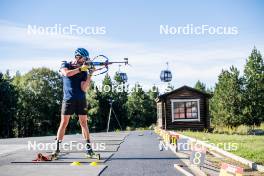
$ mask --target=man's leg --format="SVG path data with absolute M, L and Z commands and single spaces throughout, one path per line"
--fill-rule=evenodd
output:
M 57 134 L 57 140 L 63 140 L 64 135 L 68 124 L 69 123 L 70 115 L 61 115 L 61 120 L 59 128 Z
M 90 137 L 87 121 L 88 119 L 87 115 L 79 115 L 79 121 L 81 126 L 82 132 L 83 137 L 86 142 L 87 152 L 87 154 L 91 154 L 93 153 L 90 143 L 91 143 L 90 141 Z
M 61 120 L 59 128 L 57 134 L 57 139 L 56 143 L 57 147 L 56 148 L 56 152 L 59 152 L 59 147 L 60 143 L 63 139 L 68 123 L 70 118 L 70 115 L 61 115 Z
M 88 118 L 87 115 L 79 115 L 79 120 L 82 131 L 83 138 L 87 141 L 88 140 L 90 140 L 90 138 L 88 126 L 87 122 Z

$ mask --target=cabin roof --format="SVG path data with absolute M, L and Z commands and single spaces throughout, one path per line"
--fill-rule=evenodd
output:
M 185 85 L 181 87 L 179 87 L 179 88 L 166 93 L 158 96 L 156 100 L 156 102 L 157 102 L 162 99 L 166 98 L 167 96 L 182 90 L 187 90 L 198 93 L 199 94 L 201 94 L 207 97 L 207 98 L 211 98 L 212 96 L 211 94 L 207 93 L 191 87 Z

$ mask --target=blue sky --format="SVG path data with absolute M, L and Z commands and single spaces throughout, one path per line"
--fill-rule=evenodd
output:
M 165 85 L 159 81 L 159 72 L 166 67 L 167 60 L 174 77 L 171 84 L 177 87 L 184 85 L 192 86 L 198 79 L 204 82 L 209 86 L 214 86 L 221 69 L 234 65 L 242 71 L 243 66 L 254 45 L 263 53 L 264 43 L 263 24 L 264 14 L 263 10 L 264 1 L 256 0 L 213 1 L 205 0 L 198 1 L 194 0 L 176 1 L 171 0 L 159 1 L 141 0 L 127 1 L 116 0 L 110 1 L 78 1 L 39 1 L 27 0 L 23 1 L 15 0 L 0 0 L 0 58 L 1 62 L 0 69 L 3 73 L 8 68 L 13 74 L 17 69 L 23 73 L 34 67 L 45 66 L 57 70 L 61 60 L 73 58 L 73 52 L 76 47 L 86 47 L 92 55 L 104 54 L 115 60 L 119 60 L 127 56 L 133 67 L 122 67 L 128 74 L 130 84 L 137 82 L 147 86 L 155 85 Z M 28 36 L 27 31 L 27 25 L 53 26 L 58 23 L 63 26 L 76 25 L 84 27 L 89 26 L 104 26 L 106 30 L 106 35 L 72 36 L 63 35 L 55 36 L 46 36 L 40 35 Z M 237 26 L 239 35 L 160 35 L 160 25 L 183 26 L 188 24 L 217 26 Z M 109 69 L 111 74 L 118 70 L 118 66 L 114 66 Z M 102 76 L 94 79 L 100 81 Z

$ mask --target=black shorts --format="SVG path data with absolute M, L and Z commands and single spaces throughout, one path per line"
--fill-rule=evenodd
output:
M 87 104 L 86 99 L 82 99 L 84 100 L 63 100 L 62 103 L 61 115 L 74 115 L 72 114 L 81 115 L 87 115 Z

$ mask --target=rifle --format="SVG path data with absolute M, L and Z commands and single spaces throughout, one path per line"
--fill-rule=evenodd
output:
M 94 75 L 95 76 L 106 73 L 109 69 L 108 66 L 112 64 L 117 64 L 115 63 L 129 65 L 128 62 L 128 58 L 124 58 L 124 61 L 109 61 L 109 58 L 104 55 L 99 55 L 90 60 L 87 60 L 84 64 L 89 66 L 89 70 L 94 69 L 94 71 L 98 71 L 102 70 L 102 71 Z

